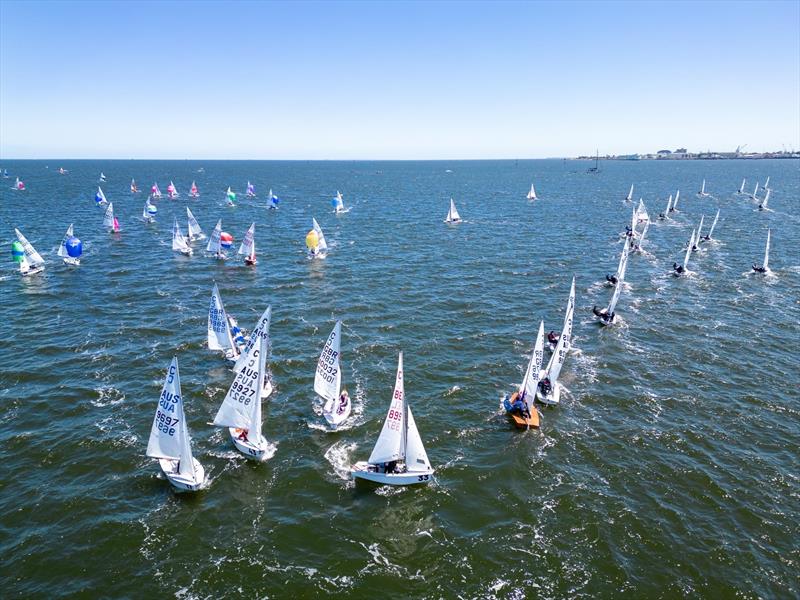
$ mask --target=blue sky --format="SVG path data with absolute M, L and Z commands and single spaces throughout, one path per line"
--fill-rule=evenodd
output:
M 747 143 L 747 150 L 800 149 L 800 2 L 574 2 L 570 3 L 480 2 L 45 2 L 0 0 L 0 158 L 157 158 L 352 159 L 526 158 L 602 153 L 650 152 L 663 148 L 732 150 Z

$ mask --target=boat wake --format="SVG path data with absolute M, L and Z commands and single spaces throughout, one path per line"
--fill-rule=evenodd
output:
M 337 479 L 348 481 L 351 485 L 355 485 L 350 475 L 350 469 L 352 462 L 351 457 L 358 445 L 354 442 L 350 442 L 342 440 L 335 443 L 325 452 L 324 457 L 330 464 Z

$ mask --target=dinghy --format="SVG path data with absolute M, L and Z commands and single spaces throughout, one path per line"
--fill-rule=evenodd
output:
M 769 261 L 769 255 L 771 234 L 771 230 L 768 228 L 768 232 L 765 249 L 765 253 L 762 265 L 760 267 L 754 264 L 752 267 L 754 272 L 765 274 L 770 274 L 771 272 L 768 265 Z
M 68 170 L 63 168 L 64 167 L 59 167 L 58 172 L 59 174 L 63 175 L 68 173 L 69 172 Z
M 435 471 L 431 466 L 404 392 L 403 365 L 403 355 L 401 351 L 399 358 L 395 385 L 391 403 L 380 435 L 367 462 L 359 462 L 352 466 L 351 474 L 356 479 L 362 479 L 382 484 L 395 485 L 409 485 L 429 482 Z
M 106 197 L 102 189 L 98 186 L 98 190 L 95 196 L 95 201 L 97 206 L 103 206 L 108 204 Z
M 575 281 L 573 277 L 565 315 L 563 327 L 554 351 L 550 358 L 547 366 L 540 374 L 540 380 L 536 392 L 536 399 L 544 404 L 551 405 L 560 404 L 561 386 L 558 381 L 558 377 L 565 361 L 568 352 L 570 348 L 574 310 L 575 296 Z
M 698 197 L 707 197 L 711 195 L 705 192 L 705 179 L 703 179 L 700 191 L 697 193 Z
M 323 233 L 315 218 L 312 218 L 312 228 L 308 233 L 306 237 L 306 243 L 308 250 L 308 259 L 318 258 L 323 259 L 327 257 L 327 249 L 328 247 Z
M 679 198 L 680 194 L 680 190 L 677 190 L 674 201 L 670 210 L 670 212 L 677 212 L 677 205 Z
M 606 283 L 612 285 L 619 285 L 619 282 L 623 280 L 625 275 L 629 256 L 629 246 L 626 241 L 621 252 L 618 268 L 613 276 L 606 275 Z
M 80 257 L 82 253 L 82 244 L 80 240 L 74 236 L 73 229 L 73 224 L 70 224 L 62 240 L 57 253 L 59 257 L 62 257 L 64 263 L 69 266 L 80 266 Z
M 174 199 L 178 197 L 179 197 L 179 193 L 176 187 L 172 181 L 171 180 L 167 188 L 167 195 L 169 199 Z
M 634 184 L 632 184 L 628 193 L 624 200 L 627 202 L 631 202 L 632 200 L 634 188 Z
M 341 192 L 337 190 L 336 196 L 332 199 L 331 203 L 336 214 L 340 214 L 344 213 L 349 212 L 349 208 L 345 208 Z
M 120 230 L 119 223 L 117 219 L 114 214 L 113 207 L 113 203 L 108 203 L 108 206 L 104 214 L 103 222 L 103 226 L 107 229 L 109 233 L 118 233 Z
M 534 405 L 535 398 L 539 383 L 539 377 L 543 360 L 544 346 L 544 329 L 542 320 L 539 328 L 534 348 L 525 373 L 524 379 L 516 392 L 504 398 L 503 403 L 505 409 L 517 428 L 528 429 L 532 427 L 538 428 L 540 424 L 539 412 Z
M 186 209 L 188 222 L 187 227 L 188 237 L 188 241 L 193 242 L 207 238 L 206 237 L 193 214 L 187 206 Z M 220 234 L 221 232 L 221 222 L 220 224 Z
M 255 266 L 257 262 L 255 251 L 254 232 L 255 224 L 253 222 L 245 234 L 238 250 L 238 254 L 244 256 L 244 262 L 249 265 Z
M 645 240 L 646 234 L 649 228 L 650 221 L 649 220 L 645 222 L 645 225 L 641 233 L 637 242 L 633 245 L 632 250 L 635 252 L 642 253 L 642 248 L 644 240 Z
M 535 190 L 534 185 L 532 182 L 530 190 L 526 196 L 528 200 L 536 200 L 537 196 Z
M 323 415 L 330 426 L 334 430 L 349 417 L 351 410 L 351 401 L 347 391 L 341 389 L 340 341 L 341 335 L 341 319 L 335 325 L 324 346 L 317 364 L 314 383 L 314 391 L 325 400 L 323 408 Z
M 172 245 L 173 250 L 186 256 L 190 256 L 193 254 L 193 250 L 188 244 L 180 229 L 178 222 L 177 217 L 174 217 Z
M 19 246 L 12 244 L 12 255 L 19 264 L 20 273 L 23 277 L 43 272 L 45 269 L 45 262 L 41 256 L 19 230 L 15 228 L 15 232 Z
M 157 183 L 156 184 L 155 182 L 151 188 L 151 198 L 155 199 L 159 199 L 163 196 L 162 195 L 159 188 Z
M 746 182 L 746 180 L 747 179 L 743 178 L 741 185 L 737 193 L 737 195 L 744 195 L 744 190 Z
M 130 189 L 131 193 L 139 193 L 140 191 L 138 188 L 134 179 L 131 180 Z
M 712 235 L 719 218 L 720 210 L 718 209 L 709 231 L 706 236 L 700 237 L 698 243 L 701 241 L 707 242 L 712 240 Z
M 240 357 L 241 349 L 245 346 L 246 341 L 239 330 L 235 320 L 227 314 L 223 305 L 217 284 L 215 283 L 212 292 L 208 315 L 207 336 L 208 348 L 212 350 L 223 351 L 228 360 L 235 361 Z M 236 327 L 234 332 L 231 327 Z
M 148 197 L 143 208 L 142 219 L 146 223 L 155 223 L 155 216 L 158 210 L 156 206 L 150 203 L 150 198 Z
M 455 206 L 453 199 L 451 197 L 450 202 L 450 206 L 445 220 L 443 221 L 446 223 L 460 223 L 462 220 Z
M 617 321 L 615 310 L 617 304 L 621 293 L 622 287 L 623 279 L 620 279 L 615 288 L 608 306 L 604 309 L 598 309 L 595 305 L 593 308 L 593 314 L 599 319 L 599 323 L 605 326 L 613 324 Z
M 701 220 L 698 228 L 694 237 L 693 243 L 691 247 L 692 252 L 696 252 L 699 246 L 702 228 L 704 221 L 704 215 L 701 215 Z
M 262 402 L 268 346 L 265 336 L 255 336 L 258 342 L 252 344 L 242 368 L 236 371 L 235 377 L 215 417 L 213 425 L 228 428 L 229 434 L 237 450 L 249 458 L 261 461 L 265 460 L 271 456 L 270 445 L 262 433 Z
M 161 468 L 170 483 L 180 491 L 195 491 L 201 489 L 205 481 L 205 472 L 199 461 L 192 456 L 190 438 L 185 416 L 184 403 L 181 391 L 177 357 L 174 357 L 168 370 L 158 403 L 150 434 L 146 455 L 158 459 Z
M 17 176 L 13 189 L 17 190 L 18 191 L 22 191 L 26 190 L 24 182 L 22 182 Z
M 221 246 L 221 236 L 222 232 L 221 227 L 221 219 L 219 219 L 217 224 L 212 232 L 207 245 L 206 250 L 207 253 L 212 253 L 215 258 L 222 260 L 228 259 Z
M 649 215 L 644 204 L 643 199 L 640 198 L 640 200 L 636 210 L 637 223 L 645 223 L 649 222 Z
M 758 198 L 757 196 L 759 189 L 759 183 L 757 180 L 754 190 L 754 192 L 750 195 L 751 199 L 756 200 L 757 202 Z
M 770 176 L 768 176 L 766 180 L 764 186 L 763 184 L 763 189 L 767 190 L 771 189 L 769 187 Z
M 101 172 L 99 178 L 99 182 L 105 182 L 106 180 L 106 178 L 103 172 Z
M 255 192 L 254 187 L 249 181 L 247 182 L 246 195 L 248 197 L 256 197 L 256 193 Z
M 5 170 L 4 168 L 3 173 L 3 178 L 8 179 L 10 177 L 6 168 Z
M 267 200 L 267 208 L 274 210 L 278 209 L 277 203 L 278 205 L 279 200 L 277 196 L 273 194 L 272 189 L 270 189 Z
M 692 249 L 695 244 L 695 230 L 693 229 L 689 242 L 687 246 L 686 251 L 682 265 L 678 265 L 677 263 L 673 263 L 673 273 L 676 277 L 688 272 L 688 261 L 692 251 Z
M 767 189 L 766 194 L 764 198 L 761 202 L 758 207 L 759 210 L 766 210 L 770 194 L 771 193 L 771 189 Z
M 672 201 L 673 197 L 670 193 L 667 206 L 664 212 L 659 215 L 659 220 L 665 220 L 667 219 L 670 212 L 672 212 Z
M 197 187 L 195 182 L 193 181 L 190 189 L 189 196 L 189 197 L 193 198 L 197 198 L 200 196 L 199 191 Z
M 232 191 L 230 187 L 229 186 L 226 193 L 226 197 L 227 205 L 230 206 L 235 206 L 236 194 Z
M 271 347 L 270 336 L 271 306 L 268 306 L 261 316 L 247 339 L 238 359 L 236 361 L 233 368 L 235 372 L 239 371 L 245 366 L 249 359 L 248 358 L 256 344 L 260 344 L 262 337 L 266 343 L 266 360 L 269 360 L 270 349 Z M 265 367 L 261 396 L 263 400 L 268 398 L 271 394 L 273 390 L 272 375 L 268 366 Z

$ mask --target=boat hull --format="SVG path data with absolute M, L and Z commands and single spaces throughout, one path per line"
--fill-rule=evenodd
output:
M 511 406 L 510 397 L 507 395 L 503 402 L 507 412 L 506 413 L 512 421 L 515 426 L 520 429 L 539 428 L 540 424 L 539 414 L 535 407 L 528 418 L 516 412 L 512 412 L 509 410 Z
M 39 265 L 41 266 L 31 267 L 27 270 L 23 271 L 20 271 L 20 273 L 23 277 L 38 274 L 44 271 L 45 269 L 44 265 Z
M 536 393 L 536 400 L 541 403 L 547 405 L 556 405 L 560 403 L 561 386 L 557 381 L 552 385 L 552 389 L 550 394 L 544 395 L 540 388 Z
M 236 428 L 229 428 L 229 433 L 236 449 L 248 458 L 258 461 L 263 461 L 269 458 L 269 446 L 265 437 L 261 435 L 260 439 L 256 442 L 249 439 L 243 439 L 241 435 L 243 430 Z
M 435 472 L 434 468 L 423 471 L 419 471 L 399 473 L 382 473 L 377 471 L 377 467 L 366 462 L 359 462 L 352 466 L 351 474 L 354 478 L 381 484 L 400 486 L 422 484 L 430 483 Z
M 179 461 L 175 459 L 159 459 L 160 466 L 167 479 L 174 487 L 180 491 L 195 491 L 200 490 L 205 482 L 205 474 L 204 469 L 197 459 L 193 458 L 195 477 L 194 479 L 181 475 L 177 470 Z

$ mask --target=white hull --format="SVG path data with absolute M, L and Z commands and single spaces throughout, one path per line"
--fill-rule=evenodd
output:
M 257 443 L 249 439 L 246 440 L 241 438 L 242 430 L 235 428 L 229 428 L 229 432 L 232 440 L 237 450 L 247 457 L 259 461 L 266 461 L 271 455 L 269 452 L 270 448 L 266 438 L 262 435 Z
M 536 400 L 543 404 L 548 405 L 556 405 L 560 403 L 561 385 L 556 381 L 552 386 L 551 394 L 545 395 L 542 393 L 541 388 L 537 389 L 536 395 L 535 396 Z
M 193 254 L 193 249 L 189 248 L 183 248 L 185 249 L 173 250 L 185 256 L 192 256 Z
M 162 470 L 170 483 L 177 489 L 183 491 L 195 491 L 201 489 L 205 481 L 205 474 L 204 469 L 197 459 L 193 458 L 194 470 L 195 478 L 193 479 L 181 475 L 177 470 L 179 461 L 175 459 L 159 459 L 159 463 Z
M 30 267 L 29 269 L 24 271 L 20 271 L 21 275 L 24 276 L 28 276 L 37 274 L 42 272 L 46 269 L 44 265 L 40 265 L 35 267 Z
M 345 405 L 341 407 L 337 405 L 333 410 L 327 411 L 323 411 L 323 415 L 327 422 L 333 430 L 337 429 L 350 415 L 352 407 L 352 403 L 349 398 L 348 399 Z M 339 405 L 338 400 L 335 404 Z
M 430 482 L 435 471 L 431 469 L 425 471 L 397 473 L 382 473 L 377 471 L 377 467 L 366 462 L 359 462 L 352 466 L 351 475 L 356 479 L 361 479 L 381 484 L 394 485 L 408 485 L 421 484 Z
M 617 319 L 616 314 L 612 319 L 608 320 L 605 319 L 601 317 L 598 318 L 598 323 L 599 321 L 600 325 L 607 326 L 616 323 Z
M 462 219 L 449 219 L 451 220 L 445 219 L 444 223 L 453 224 L 461 223 L 462 221 Z
M 80 266 L 80 259 L 78 258 L 65 257 L 63 260 L 64 264 L 68 265 L 69 266 Z
M 199 235 L 191 235 L 187 237 L 187 238 L 189 242 L 193 242 L 200 241 L 206 239 L 206 237 L 203 233 Z
M 313 254 L 309 253 L 308 255 L 308 259 L 310 260 L 317 259 L 324 259 L 328 256 L 326 251 L 324 252 L 320 252 Z

